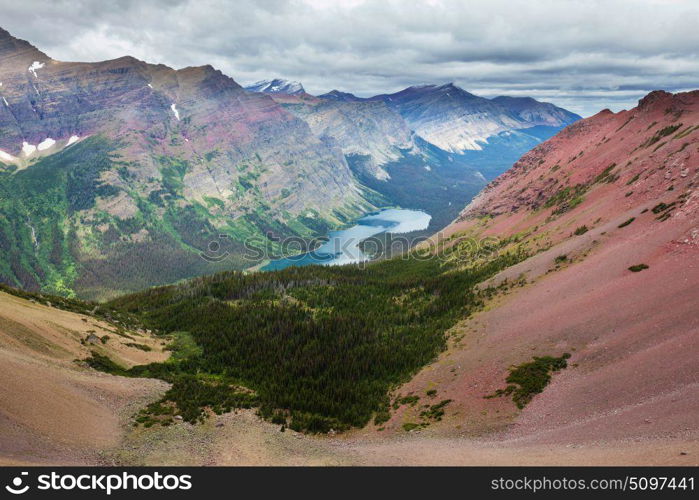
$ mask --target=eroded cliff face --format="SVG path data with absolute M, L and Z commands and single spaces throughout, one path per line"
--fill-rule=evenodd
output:
M 391 177 L 382 166 L 393 161 L 400 159 L 404 150 L 419 154 L 420 150 L 414 140 L 413 133 L 401 116 L 382 102 L 357 99 L 353 100 L 340 100 L 304 94 L 300 95 L 275 95 L 274 99 L 286 109 L 307 123 L 316 136 L 329 140 L 342 150 L 344 155 L 366 157 L 363 168 L 370 175 L 380 180 L 387 180 Z
M 34 241 L 21 234 L 7 236 L 13 257 L 6 260 L 1 279 L 15 285 L 69 290 L 89 274 L 90 287 L 99 288 L 113 277 L 112 263 L 137 247 L 147 266 L 157 266 L 163 237 L 185 263 L 180 270 L 175 263 L 164 279 L 187 277 L 211 266 L 191 260 L 211 240 L 226 233 L 238 247 L 244 238 L 256 236 L 314 235 L 371 209 L 371 193 L 357 184 L 340 148 L 313 133 L 307 123 L 285 110 L 267 95 L 247 92 L 234 81 L 210 66 L 174 70 L 162 65 L 153 65 L 128 57 L 97 63 L 75 63 L 55 61 L 27 43 L 0 30 L 0 159 L 7 199 L 23 196 L 5 214 L 8 221 L 7 230 L 22 223 L 34 227 Z M 50 230 L 42 226 L 40 212 L 25 185 L 39 173 L 44 162 L 53 162 L 51 175 L 66 173 L 61 179 L 62 198 L 81 198 L 78 203 L 66 202 L 52 217 L 55 223 Z M 72 240 L 55 248 L 53 261 L 39 256 L 42 244 L 57 239 Z M 145 284 L 134 267 L 119 282 Z M 98 153 L 97 157 L 77 168 L 76 158 Z M 57 185 L 32 193 L 35 200 Z M 234 261 L 231 265 L 242 267 L 249 263 Z M 106 275 L 97 261 L 111 269 Z

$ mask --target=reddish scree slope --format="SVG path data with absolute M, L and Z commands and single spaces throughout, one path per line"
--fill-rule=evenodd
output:
M 614 113 L 606 111 L 572 125 L 522 158 L 513 168 L 490 184 L 446 231 L 447 235 L 459 233 L 505 237 L 516 235 L 533 256 L 493 278 L 495 283 L 525 277 L 527 285 L 514 288 L 456 329 L 466 335 L 399 392 L 424 395 L 426 389 L 438 389 L 437 399 L 453 398 L 444 422 L 423 432 L 485 436 L 527 444 L 611 443 L 624 440 L 684 443 L 674 456 L 699 449 L 699 198 L 699 91 L 674 95 L 658 91 L 643 98 L 636 109 Z M 508 398 L 486 399 L 482 398 L 505 385 L 508 365 L 523 363 L 536 355 L 559 355 L 564 352 L 572 353 L 569 368 L 554 376 L 552 383 L 520 412 Z M 388 426 L 399 431 L 401 424 L 418 418 L 410 408 L 401 409 Z M 632 273 L 628 267 L 644 263 L 650 268 Z M 566 263 L 556 263 L 555 258 L 566 254 Z M 589 229 L 583 234 L 574 234 L 583 225 Z M 634 222 L 618 227 L 635 216 Z

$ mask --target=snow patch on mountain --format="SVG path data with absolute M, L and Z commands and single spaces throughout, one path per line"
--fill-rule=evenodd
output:
M 22 151 L 26 157 L 31 155 L 35 152 L 37 148 L 33 145 L 28 143 L 29 142 L 24 141 L 22 147 Z
M 177 120 L 180 121 L 180 116 L 175 103 L 171 104 L 171 109 L 173 112 Z
M 0 160 L 11 163 L 16 161 L 16 157 L 13 156 L 9 154 L 2 150 L 0 150 Z
M 53 146 L 56 142 L 54 139 L 50 138 L 46 138 L 45 140 L 38 144 L 37 148 L 39 151 L 43 151 Z
M 45 64 L 38 61 L 35 61 L 29 66 L 28 71 L 30 72 L 35 76 L 33 77 L 38 78 L 36 71 L 37 70 L 42 68 L 46 65 Z

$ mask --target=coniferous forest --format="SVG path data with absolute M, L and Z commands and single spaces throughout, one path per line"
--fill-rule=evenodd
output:
M 509 251 L 481 261 L 479 265 L 464 266 L 458 259 L 436 257 L 386 260 L 365 266 L 313 266 L 258 273 L 225 272 L 118 298 L 108 304 L 111 308 L 135 315 L 148 328 L 160 334 L 192 339 L 194 345 L 176 351 L 168 362 L 135 367 L 127 372 L 96 356 L 90 361 L 95 367 L 122 374 L 162 378 L 175 384 L 163 401 L 190 408 L 197 392 L 191 377 L 195 376 L 203 395 L 211 385 L 229 387 L 231 396 L 241 387 L 254 391 L 261 416 L 296 430 L 322 432 L 366 425 L 374 415 L 387 412 L 390 391 L 432 360 L 445 348 L 447 329 L 482 305 L 485 291 L 476 291 L 474 285 L 524 257 L 520 251 Z M 226 410 L 237 405 L 233 395 L 220 405 L 206 404 Z M 203 417 L 203 413 L 193 412 L 190 421 Z M 246 394 L 245 407 L 252 402 Z

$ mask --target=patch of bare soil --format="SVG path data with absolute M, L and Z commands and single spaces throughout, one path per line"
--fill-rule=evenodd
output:
M 95 349 L 126 365 L 166 359 L 167 353 L 162 352 L 162 341 L 142 333 L 128 332 L 132 339 L 115 334 L 114 327 L 90 317 L 64 311 L 22 299 L 0 292 L 0 419 L 0 464 L 32 463 L 37 464 L 71 464 L 95 462 L 103 452 L 118 445 L 123 435 L 126 412 L 154 398 L 164 390 L 165 384 L 158 381 L 113 377 L 78 365 L 74 360 L 87 358 L 91 349 Z M 149 346 L 149 351 L 127 346 L 131 342 Z M 95 344 L 84 341 L 91 336 L 100 339 L 109 336 L 105 343 L 98 339 Z

